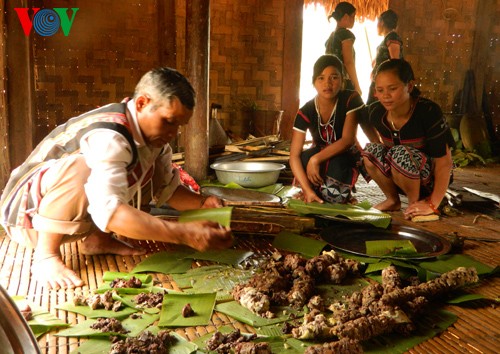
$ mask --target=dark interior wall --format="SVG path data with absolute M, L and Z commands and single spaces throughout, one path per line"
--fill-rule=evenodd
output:
M 156 26 L 158 15 L 156 1 L 146 0 L 126 0 L 115 2 L 92 0 L 79 0 L 75 1 L 45 1 L 43 6 L 47 8 L 54 7 L 71 7 L 78 8 L 71 31 L 67 37 L 60 32 L 54 35 L 46 37 L 31 33 L 34 45 L 33 65 L 36 80 L 35 89 L 36 125 L 36 141 L 40 141 L 51 129 L 72 117 L 105 104 L 118 101 L 133 94 L 133 90 L 137 81 L 145 71 L 159 64 L 158 35 Z
M 404 41 L 405 58 L 411 62 L 422 91 L 423 95 L 439 103 L 444 112 L 456 111 L 459 107 L 454 107 L 454 100 L 459 90 L 463 89 L 465 74 L 470 68 L 474 69 L 477 79 L 484 78 L 485 90 L 489 103 L 490 111 L 496 124 L 500 124 L 500 103 L 497 97 L 500 91 L 500 48 L 498 44 L 500 36 L 500 27 L 497 20 L 500 15 L 500 8 L 498 0 L 487 0 L 488 12 L 478 11 L 478 6 L 482 0 L 454 0 L 407 1 L 391 0 L 389 7 L 399 14 L 398 32 Z M 480 63 L 473 64 L 473 54 L 479 54 Z M 478 31 L 482 31 L 486 35 L 478 37 Z M 480 49 L 481 53 L 474 52 Z

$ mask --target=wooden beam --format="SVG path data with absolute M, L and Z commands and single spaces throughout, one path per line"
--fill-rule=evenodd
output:
M 209 112 L 208 101 L 209 61 L 210 28 L 209 24 L 210 12 L 210 0 L 193 0 L 187 2 L 187 20 L 186 43 L 187 75 L 197 94 L 197 101 L 193 116 L 189 122 L 185 130 L 186 134 L 185 157 L 185 170 L 196 180 L 201 180 L 206 178 L 207 174 L 209 157 L 208 140 L 208 116 Z
M 285 6 L 285 27 L 284 48 L 283 67 L 284 71 L 282 83 L 282 108 L 284 111 L 280 127 L 280 134 L 282 138 L 287 140 L 291 139 L 292 128 L 296 113 L 299 107 L 300 76 L 301 72 L 302 37 L 304 0 L 288 0 Z
M 8 116 L 6 92 L 6 85 L 7 59 L 5 47 L 6 47 L 6 38 L 5 33 L 3 30 L 0 34 L 0 193 L 4 187 L 8 179 L 11 169 L 9 153 L 9 143 L 8 120 Z M 5 0 L 0 3 L 0 28 L 5 28 L 5 10 L 4 6 Z
M 7 96 L 7 108 L 9 143 L 9 155 L 12 168 L 22 164 L 33 149 L 34 145 L 34 130 L 36 118 L 35 105 L 33 58 L 33 47 L 31 38 L 34 34 L 33 29 L 30 35 L 26 36 L 21 25 L 17 14 L 14 8 L 32 8 L 32 1 L 24 0 L 18 1 L 5 1 L 6 5 L 5 16 L 6 14 L 6 32 L 8 40 L 6 43 L 7 69 L 7 82 L 6 86 Z M 33 15 L 30 9 L 30 18 Z

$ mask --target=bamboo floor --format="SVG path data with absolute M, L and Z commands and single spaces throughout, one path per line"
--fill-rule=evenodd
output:
M 11 295 L 23 295 L 32 303 L 45 309 L 71 325 L 84 320 L 84 316 L 56 309 L 57 305 L 71 300 L 76 292 L 88 293 L 97 288 L 102 282 L 102 276 L 105 271 L 117 271 L 128 272 L 138 263 L 146 256 L 130 256 L 126 257 L 111 255 L 88 256 L 82 255 L 78 252 L 79 243 L 64 245 L 62 250 L 66 264 L 74 269 L 87 284 L 76 290 L 49 290 L 31 280 L 30 269 L 32 262 L 32 251 L 12 242 L 0 230 L 0 285 Z M 458 315 L 458 321 L 439 335 L 409 350 L 408 353 L 498 353 L 500 346 L 500 312 L 494 301 L 480 300 L 461 307 L 451 306 L 444 307 Z M 393 222 L 420 228 L 443 235 L 454 232 L 460 236 L 493 238 L 500 241 L 500 219 L 485 217 L 483 213 L 461 209 L 465 213 L 460 216 L 442 218 L 440 222 L 432 222 L 415 224 L 405 220 L 400 212 L 392 212 Z M 454 188 L 465 186 L 500 194 L 500 165 L 487 168 L 470 168 L 456 171 Z M 500 262 L 500 242 L 487 242 L 467 239 L 464 244 L 463 252 L 490 266 L 497 266 Z M 175 331 L 189 340 L 214 331 L 217 327 L 228 325 L 249 333 L 253 329 L 222 314 L 215 311 L 210 326 L 182 328 Z M 61 354 L 76 350 L 80 340 L 76 338 L 55 337 L 52 332 L 40 338 L 38 343 L 42 353 Z M 236 248 L 248 249 L 265 254 L 272 253 L 272 237 L 244 235 L 236 235 Z M 500 293 L 500 278 L 494 277 L 482 280 L 480 284 L 474 288 L 474 292 L 498 301 Z M 373 203 L 380 201 L 383 196 L 376 186 L 364 183 L 359 185 L 356 197 L 360 200 L 367 199 Z M 142 247 L 149 249 L 151 253 L 171 249 L 171 245 L 152 242 L 136 242 Z M 178 289 L 169 276 L 160 274 L 155 276 L 157 281 L 167 288 Z

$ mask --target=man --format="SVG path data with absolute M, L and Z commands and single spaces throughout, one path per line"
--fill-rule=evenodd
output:
M 146 73 L 137 84 L 133 98 L 127 102 L 110 104 L 76 117 L 57 127 L 39 144 L 22 165 L 13 171 L 0 200 L 0 222 L 12 239 L 24 245 L 34 247 L 33 276 L 51 288 L 73 288 L 83 285 L 83 281 L 63 263 L 60 251 L 61 244 L 83 239 L 79 249 L 84 254 L 91 255 L 109 253 L 124 255 L 144 254 L 144 250 L 134 249 L 115 238 L 113 234 L 122 235 L 130 238 L 184 244 L 198 250 L 223 249 L 232 245 L 231 231 L 213 222 L 174 223 L 160 219 L 140 210 L 140 205 L 146 205 L 152 200 L 161 205 L 165 202 L 179 210 L 220 207 L 222 202 L 216 197 L 203 198 L 180 184 L 178 170 L 172 168 L 169 142 L 177 135 L 178 127 L 187 124 L 192 115 L 195 102 L 195 93 L 187 79 L 177 71 L 169 68 L 159 68 Z

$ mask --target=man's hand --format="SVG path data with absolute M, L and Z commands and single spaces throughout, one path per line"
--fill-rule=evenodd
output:
M 223 203 L 221 199 L 215 196 L 209 196 L 207 197 L 202 199 L 200 205 L 201 208 L 219 208 L 223 206 Z
M 215 222 L 209 221 L 193 221 L 195 222 L 179 223 L 176 225 L 180 230 L 179 234 L 183 237 L 180 242 L 199 251 L 204 251 L 213 249 L 218 250 L 225 249 L 231 247 L 233 243 L 233 237 L 230 229 L 226 228 Z

